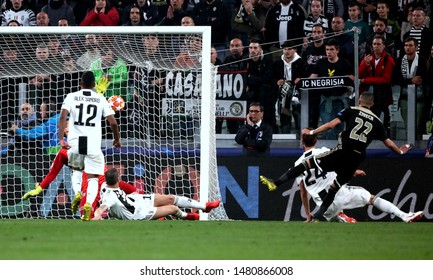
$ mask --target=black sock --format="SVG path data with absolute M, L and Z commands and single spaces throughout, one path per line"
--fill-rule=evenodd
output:
M 321 220 L 326 220 L 323 216 L 323 215 L 332 203 L 338 190 L 334 189 L 335 188 L 330 187 L 327 194 L 323 200 L 318 212 L 314 215 L 314 218 Z
M 277 187 L 289 181 L 290 179 L 295 178 L 302 174 L 306 169 L 305 164 L 307 163 L 302 162 L 302 163 L 295 166 L 287 170 L 281 177 L 274 181 Z

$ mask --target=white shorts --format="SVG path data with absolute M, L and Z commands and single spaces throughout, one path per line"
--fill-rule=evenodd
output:
M 68 165 L 71 167 L 81 170 L 84 170 L 88 174 L 104 175 L 105 159 L 103 154 L 102 151 L 99 153 L 95 155 L 83 155 L 76 153 L 74 153 L 69 150 L 68 151 Z
M 154 195 L 152 194 L 148 195 L 138 194 L 128 195 L 131 197 L 136 201 L 134 205 L 135 209 L 134 214 L 132 218 L 134 220 L 152 220 L 157 210 L 157 209 L 154 205 Z
M 334 217 L 341 211 L 345 209 L 352 209 L 356 208 L 363 207 L 370 201 L 371 195 L 367 190 L 362 187 L 343 185 L 339 190 L 335 196 L 333 203 L 329 207 L 326 211 L 323 216 L 328 220 L 330 220 Z

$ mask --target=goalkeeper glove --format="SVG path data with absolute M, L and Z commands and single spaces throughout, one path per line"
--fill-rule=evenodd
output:
M 27 194 L 26 192 L 22 198 L 23 200 L 27 200 L 29 197 L 33 197 L 39 195 L 42 191 L 43 190 L 41 186 L 40 187 L 39 183 L 36 183 L 36 188 L 33 190 L 27 192 Z
M 95 88 L 98 94 L 103 95 L 104 95 L 107 89 L 110 85 L 111 84 L 106 77 L 101 77 L 98 82 L 98 83 Z

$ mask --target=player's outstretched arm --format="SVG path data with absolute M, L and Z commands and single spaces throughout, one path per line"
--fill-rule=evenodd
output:
M 327 131 L 335 127 L 340 124 L 341 124 L 341 120 L 338 118 L 336 118 L 322 125 L 316 129 L 312 130 L 310 130 L 306 128 L 302 129 L 301 134 L 303 134 L 316 135 Z
M 389 138 L 384 141 L 383 141 L 385 145 L 386 146 L 391 150 L 398 154 L 406 154 L 412 147 L 412 145 L 410 144 L 405 144 L 400 147 L 400 148 Z
M 299 184 L 301 201 L 306 213 L 307 219 L 305 222 L 309 222 L 312 220 L 313 216 L 310 212 L 310 208 L 309 204 L 308 193 L 306 189 L 303 181 L 301 181 L 300 186 Z
M 104 212 L 108 209 L 108 206 L 106 205 L 102 205 L 97 209 L 96 209 L 94 213 L 94 218 L 93 216 L 92 220 L 103 220 L 102 216 Z
M 43 190 L 41 186 L 38 184 L 36 184 L 36 188 L 30 191 L 26 192 L 22 198 L 22 200 L 26 200 L 30 197 L 33 197 L 39 195 L 42 191 Z

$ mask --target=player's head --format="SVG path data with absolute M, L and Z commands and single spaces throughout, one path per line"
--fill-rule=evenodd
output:
M 81 87 L 85 89 L 90 89 L 94 88 L 95 84 L 95 77 L 92 71 L 88 71 L 84 72 L 81 78 Z
M 374 104 L 374 97 L 373 93 L 368 91 L 365 91 L 361 93 L 358 101 L 360 107 L 361 106 L 369 108 L 373 106 Z
M 314 147 L 316 144 L 318 140 L 318 136 L 317 135 L 303 134 L 302 135 L 302 143 L 305 147 L 309 148 L 310 147 Z M 313 128 L 309 127 L 308 128 L 309 130 L 313 130 Z
M 119 180 L 119 174 L 117 169 L 115 168 L 109 168 L 105 173 L 105 180 L 107 184 L 107 185 L 111 186 L 115 186 L 118 184 Z

